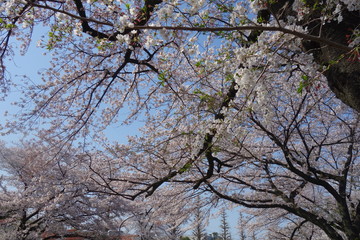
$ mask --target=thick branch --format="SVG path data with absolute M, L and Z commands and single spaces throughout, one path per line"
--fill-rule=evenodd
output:
M 125 30 L 122 34 L 127 34 L 134 30 L 148 29 L 151 30 L 172 30 L 205 32 L 234 31 L 243 31 L 247 30 L 264 31 L 270 31 L 287 33 L 303 39 L 320 43 L 342 50 L 344 52 L 349 52 L 353 50 L 353 48 L 344 45 L 327 39 L 325 38 L 316 36 L 277 26 L 262 26 L 258 25 L 250 26 L 224 27 L 193 27 L 171 26 L 144 26 L 148 21 L 155 6 L 157 4 L 161 3 L 161 0 L 151 0 L 149 1 L 145 1 L 145 5 L 134 22 L 135 26 L 131 28 L 125 28 Z M 81 0 L 74 0 L 79 14 L 80 16 L 58 9 L 34 3 L 32 3 L 32 6 L 47 9 L 65 14 L 71 17 L 82 21 L 83 31 L 90 34 L 92 36 L 101 38 L 105 38 L 111 41 L 115 41 L 117 36 L 121 32 L 116 32 L 111 35 L 104 34 L 90 27 L 88 23 L 91 22 L 105 26 L 114 26 L 112 23 L 100 21 L 92 18 L 87 17 Z
M 239 199 L 222 193 L 209 183 L 207 185 L 212 193 L 215 193 L 219 197 L 226 200 L 243 206 L 249 208 L 260 208 L 265 209 L 263 208 L 272 209 L 276 208 L 285 210 L 288 212 L 303 218 L 312 223 L 320 227 L 331 239 L 336 240 L 344 240 L 341 236 L 331 225 L 331 223 L 327 222 L 324 218 L 306 210 L 296 206 L 290 206 L 285 204 L 275 203 L 270 199 L 266 204 L 264 201 L 260 202 L 252 203 L 250 201 Z
M 208 32 L 231 31 L 259 30 L 260 31 L 282 32 L 285 33 L 290 34 L 303 39 L 320 43 L 339 49 L 346 53 L 350 52 L 355 49 L 329 40 L 325 38 L 312 35 L 285 28 L 276 26 L 264 26 L 256 25 L 254 26 L 249 26 L 227 27 L 192 27 L 170 26 L 135 26 L 130 29 L 141 30 L 139 29 L 160 30 L 176 30 L 187 31 Z

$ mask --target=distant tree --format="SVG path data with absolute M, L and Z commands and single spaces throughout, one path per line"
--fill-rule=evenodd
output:
M 180 236 L 180 240 L 192 240 L 190 238 L 186 236 L 182 236 L 181 238 Z
M 90 235 L 94 238 L 101 239 L 111 231 L 120 231 L 119 226 L 123 226 L 123 221 L 129 216 L 132 203 L 123 199 L 101 194 L 100 189 L 93 185 L 89 180 L 93 174 L 82 163 L 82 155 L 77 155 L 77 150 L 72 148 L 73 154 L 65 153 L 58 149 L 51 150 L 46 146 L 36 143 L 24 143 L 16 147 L 8 148 L 0 142 L 0 166 L 3 176 L 0 177 L 0 240 L 18 240 L 39 239 L 42 235 L 50 234 L 54 239 L 66 236 L 77 237 Z M 67 229 L 76 229 L 76 231 L 69 233 Z M 89 194 L 90 189 L 98 194 Z
M 206 235 L 205 230 L 205 222 L 204 215 L 201 208 L 200 197 L 197 197 L 196 199 L 196 203 L 195 214 L 193 223 L 195 227 L 193 231 L 193 240 L 204 240 Z
M 208 236 L 207 240 L 221 240 L 221 237 L 220 237 L 218 232 L 214 232 Z
M 231 240 L 231 238 L 230 227 L 228 223 L 227 216 L 225 209 L 222 209 L 221 216 L 221 226 L 220 224 L 221 232 L 220 239 L 223 240 Z
M 238 227 L 237 225 L 239 235 L 239 239 L 242 240 L 246 240 L 247 235 L 246 232 L 246 220 L 245 220 L 243 215 L 240 211 L 238 222 Z
M 194 207 L 188 210 L 180 206 L 186 206 L 184 201 L 175 194 L 174 198 L 161 196 L 156 201 L 157 206 L 148 207 L 149 203 L 145 200 L 137 201 L 129 201 L 123 198 L 115 197 L 103 193 L 103 188 L 101 174 L 107 170 L 105 162 L 98 159 L 95 153 L 91 155 L 81 154 L 74 148 L 70 148 L 71 151 L 66 151 L 56 148 L 50 149 L 45 144 L 37 143 L 24 143 L 16 147 L 9 148 L 0 142 L 0 167 L 1 171 L 0 180 L 0 240 L 24 240 L 39 239 L 41 235 L 48 234 L 52 239 L 66 237 L 89 237 L 97 240 L 108 238 L 111 233 L 116 234 L 131 228 L 145 240 L 179 240 L 183 233 L 179 226 L 186 220 L 189 213 Z M 76 229 L 76 231 L 69 233 L 67 229 Z

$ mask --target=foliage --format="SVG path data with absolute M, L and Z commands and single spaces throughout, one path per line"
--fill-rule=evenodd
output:
M 190 240 L 190 238 L 188 237 L 181 237 L 180 240 Z

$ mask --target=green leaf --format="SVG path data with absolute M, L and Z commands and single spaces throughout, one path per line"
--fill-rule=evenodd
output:
M 309 79 L 310 78 L 306 75 L 302 75 L 301 77 L 304 81 L 308 81 Z
M 200 89 L 196 89 L 192 92 L 195 94 L 203 94 L 203 93 Z
M 185 172 L 189 170 L 192 166 L 192 163 L 189 162 L 185 164 L 179 171 L 180 174 Z
M 199 67 L 203 66 L 204 62 L 204 60 L 201 60 L 195 63 L 196 68 L 197 67 Z
M 302 94 L 304 88 L 308 86 L 309 84 L 309 76 L 305 75 L 303 75 L 301 76 L 302 80 L 301 82 L 300 80 L 299 86 L 297 90 L 297 93 Z
M 302 94 L 303 90 L 303 89 L 305 86 L 303 81 L 301 81 L 297 90 L 297 93 Z
M 171 77 L 171 75 L 170 75 L 165 71 L 161 72 L 158 74 L 158 76 L 159 84 L 164 87 L 166 85 L 167 79 Z

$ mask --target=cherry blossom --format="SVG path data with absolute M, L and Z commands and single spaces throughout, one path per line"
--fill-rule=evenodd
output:
M 333 0 L 322 1 L 294 0 L 209 1 L 177 0 L 114 1 L 102 0 L 21 1 L 14 0 L 1 3 L 0 8 L 2 85 L 6 88 L 11 81 L 6 74 L 6 61 L 13 56 L 13 42 L 20 43 L 20 51 L 23 55 L 32 42 L 33 28 L 46 28 L 47 34 L 37 44 L 52 57 L 51 64 L 41 75 L 41 81 L 23 88 L 24 94 L 17 104 L 24 110 L 15 116 L 16 122 L 8 121 L 2 128 L 9 132 L 30 132 L 60 152 L 79 144 L 79 154 L 70 154 L 71 164 L 67 166 L 67 157 L 58 159 L 60 175 L 62 163 L 70 169 L 74 165 L 81 164 L 79 175 L 87 193 L 101 193 L 95 198 L 88 199 L 90 206 L 100 204 L 95 199 L 107 199 L 103 202 L 132 200 L 136 206 L 147 202 L 151 209 L 141 209 L 141 216 L 164 213 L 169 213 L 158 226 L 175 223 L 168 228 L 175 230 L 186 219 L 192 208 L 184 203 L 198 194 L 209 194 L 209 205 L 222 201 L 248 208 L 248 214 L 254 216 L 258 227 L 270 232 L 266 226 L 274 226 L 270 236 L 278 237 L 290 233 L 294 238 L 307 236 L 304 228 L 314 229 L 313 236 L 331 239 L 359 239 L 359 128 L 360 92 L 359 29 L 359 17 L 360 5 L 358 1 Z M 138 135 L 129 136 L 128 141 L 110 142 L 104 133 L 115 126 L 130 124 L 137 121 L 145 122 Z M 64 194 L 50 183 L 54 194 L 42 200 L 41 211 L 53 211 L 57 206 L 42 207 L 48 201 L 66 202 L 77 198 Z M 44 166 L 34 160 L 32 171 L 39 178 L 43 177 L 39 172 Z M 139 222 L 139 229 L 146 230 L 148 225 Z

